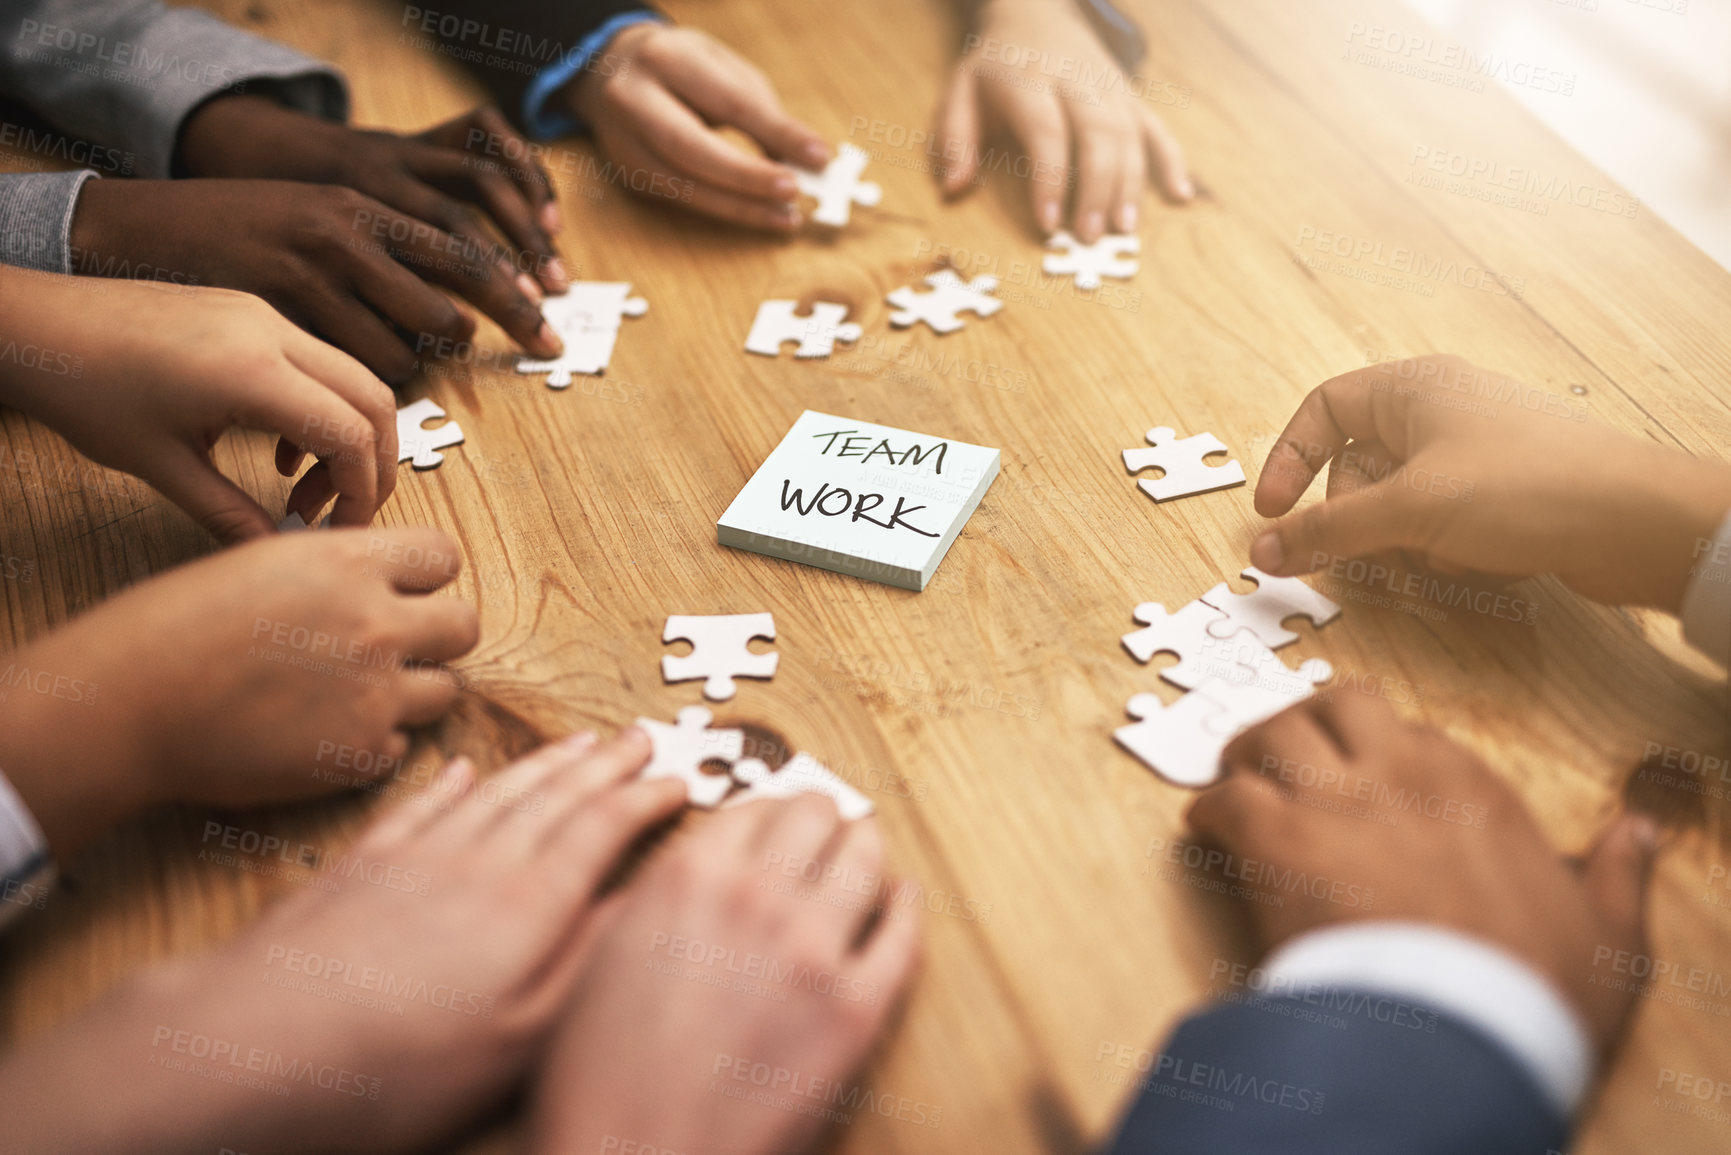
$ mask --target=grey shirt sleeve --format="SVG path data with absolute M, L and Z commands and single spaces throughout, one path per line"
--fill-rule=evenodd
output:
M 271 41 L 248 34 L 199 11 L 166 8 L 156 0 L 14 0 L 0 19 L 0 93 L 23 101 L 62 130 L 137 154 L 136 176 L 168 178 L 181 125 L 187 115 L 206 100 L 224 91 L 245 91 L 249 82 L 270 81 L 272 93 L 298 111 L 340 120 L 348 115 L 348 94 L 342 77 L 334 68 Z
M 71 273 L 69 231 L 74 207 L 83 183 L 97 174 L 87 169 L 73 172 L 0 174 L 0 260 L 7 264 L 56 273 Z

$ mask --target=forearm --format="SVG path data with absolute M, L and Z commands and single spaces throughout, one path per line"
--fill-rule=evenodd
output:
M 538 77 L 562 64 L 583 41 L 603 25 L 631 13 L 658 13 L 652 0 L 577 0 L 556 4 L 538 0 L 444 0 L 437 11 L 412 7 L 404 9 L 404 31 L 435 41 L 443 53 L 467 64 L 513 122 L 525 126 L 525 96 Z
M 27 0 L 8 14 L 17 18 L 0 44 L 0 93 L 23 99 L 62 130 L 134 153 L 138 175 L 164 177 L 171 175 L 178 132 L 188 114 L 215 95 L 270 81 L 281 100 L 310 111 L 339 118 L 347 114 L 347 97 L 340 74 L 329 67 L 276 43 L 246 34 L 203 12 L 153 3 L 92 3 L 88 0 Z
M 231 1042 L 198 1011 L 192 967 L 172 962 L 126 984 L 72 1021 L 22 1045 L 0 1061 L 0 1093 L 7 1099 L 5 1149 L 21 1151 L 54 1151 L 69 1155 L 173 1155 L 192 1150 L 247 1149 L 269 1124 L 261 1116 L 281 1110 L 265 1092 L 240 1085 L 227 1053 L 212 1055 L 216 1042 Z

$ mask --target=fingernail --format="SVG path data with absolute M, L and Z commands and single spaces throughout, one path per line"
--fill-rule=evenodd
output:
M 519 272 L 515 279 L 515 283 L 520 292 L 521 292 L 538 306 L 545 299 L 545 295 L 539 285 L 525 273 Z
M 1252 563 L 1265 571 L 1278 574 L 1284 563 L 1283 548 L 1278 533 L 1269 530 L 1255 540 L 1250 551 Z
M 545 262 L 544 269 L 548 278 L 561 289 L 568 288 L 571 282 L 569 275 L 561 259 L 557 257 L 551 257 Z
M 1043 203 L 1038 210 L 1038 224 L 1043 231 L 1049 234 L 1056 231 L 1060 218 L 1060 207 L 1056 201 Z
M 797 229 L 802 223 L 803 217 L 799 209 L 791 205 L 785 207 L 779 214 L 780 219 L 788 229 Z
M 590 730 L 585 730 L 573 734 L 565 739 L 564 745 L 573 750 L 580 751 L 594 745 L 597 739 L 595 732 Z
M 543 229 L 549 233 L 558 233 L 562 227 L 562 217 L 557 203 L 551 201 L 542 206 L 540 213 L 540 221 Z
M 559 356 L 564 350 L 564 346 L 562 341 L 548 323 L 544 320 L 537 334 L 537 340 L 549 356 Z
M 829 149 L 823 142 L 813 140 L 806 143 L 800 151 L 800 157 L 805 166 L 811 168 L 820 168 L 829 162 Z
M 1195 189 L 1193 183 L 1188 177 L 1180 177 L 1175 183 L 1176 188 L 1180 196 L 1184 199 L 1190 199 L 1194 197 L 1195 193 Z
M 1104 231 L 1104 215 L 1098 211 L 1090 211 L 1079 223 L 1079 232 L 1083 241 L 1090 241 L 1096 238 Z
M 466 756 L 458 756 L 446 764 L 439 777 L 437 784 L 440 789 L 454 789 L 469 776 L 473 769 L 473 762 Z
M 772 187 L 772 195 L 778 199 L 785 200 L 790 200 L 798 194 L 798 186 L 794 177 L 785 174 L 777 177 Z
M 1135 230 L 1138 219 L 1138 206 L 1133 202 L 1126 202 L 1120 208 L 1118 213 L 1117 228 L 1119 232 L 1130 233 Z

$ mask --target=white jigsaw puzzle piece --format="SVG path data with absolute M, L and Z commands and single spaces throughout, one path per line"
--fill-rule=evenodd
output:
M 575 375 L 596 375 L 607 369 L 624 316 L 641 317 L 648 311 L 647 300 L 630 296 L 630 282 L 576 282 L 563 294 L 545 299 L 542 306 L 543 317 L 564 342 L 564 352 L 554 359 L 519 358 L 515 369 L 519 374 L 548 374 L 547 384 L 554 389 L 568 388 Z
M 1140 242 L 1138 236 L 1122 234 L 1106 234 L 1092 244 L 1083 244 L 1066 231 L 1059 231 L 1048 240 L 1046 248 L 1067 251 L 1050 253 L 1043 258 L 1042 267 L 1044 272 L 1054 275 L 1073 274 L 1075 285 L 1081 289 L 1098 289 L 1103 275 L 1124 280 L 1138 272 L 1139 263 L 1127 255 L 1140 253 Z
M 1171 427 L 1157 427 L 1146 433 L 1146 439 L 1152 448 L 1123 450 L 1123 458 L 1127 471 L 1133 474 L 1156 466 L 1164 471 L 1163 478 L 1139 480 L 1139 487 L 1157 502 L 1244 485 L 1246 479 L 1239 463 L 1234 460 L 1219 466 L 1206 465 L 1203 459 L 1211 454 L 1229 451 L 1227 447 L 1209 432 L 1180 439 Z
M 1227 620 L 1211 624 L 1210 631 L 1218 638 L 1227 638 L 1240 631 L 1247 631 L 1273 650 L 1297 641 L 1298 635 L 1281 624 L 1288 617 L 1303 616 L 1319 629 L 1333 620 L 1342 612 L 1340 606 L 1297 578 L 1272 576 L 1253 566 L 1241 571 L 1241 577 L 1255 581 L 1258 587 L 1250 594 L 1235 594 L 1223 581 L 1201 596 L 1201 601 L 1223 612 Z
M 576 330 L 563 334 L 564 351 L 558 358 L 541 361 L 521 359 L 516 367 L 519 373 L 548 373 L 546 384 L 555 390 L 570 387 L 575 375 L 596 375 L 606 370 L 618 335 L 618 329 Z
M 749 651 L 748 644 L 754 638 L 775 639 L 776 633 L 772 612 L 728 615 L 672 615 L 667 618 L 662 639 L 664 643 L 685 639 L 694 646 L 693 652 L 685 656 L 664 655 L 661 665 L 664 680 L 670 683 L 704 678 L 703 695 L 711 700 L 724 701 L 735 696 L 735 677 L 772 678 L 780 660 L 777 653 L 758 654 Z
M 625 316 L 640 317 L 646 313 L 649 304 L 644 298 L 630 296 L 631 282 L 576 282 L 563 294 L 547 297 L 542 304 L 542 316 L 552 328 L 562 336 L 568 332 L 589 329 L 619 329 Z
M 289 512 L 278 524 L 276 529 L 280 532 L 302 532 L 311 529 L 324 529 L 329 528 L 329 520 L 322 520 L 310 526 L 298 512 Z
M 1136 606 L 1133 614 L 1146 628 L 1123 635 L 1122 644 L 1137 660 L 1145 664 L 1161 653 L 1172 653 L 1180 659 L 1179 664 L 1160 670 L 1160 677 L 1182 689 L 1191 689 L 1208 676 L 1202 661 L 1210 651 L 1218 648 L 1218 641 L 1208 630 L 1209 625 L 1225 617 L 1219 610 L 1193 600 L 1173 613 L 1168 613 L 1160 603 L 1148 602 Z
M 727 805 L 733 806 L 764 798 L 788 798 L 807 793 L 818 794 L 831 798 L 843 819 L 850 821 L 870 815 L 876 808 L 865 795 L 838 777 L 813 756 L 802 752 L 797 754 L 778 771 L 771 771 L 766 763 L 756 758 L 744 758 L 733 765 L 733 777 L 747 788 L 728 800 Z
M 1209 726 L 1221 706 L 1215 698 L 1189 692 L 1168 707 L 1152 692 L 1134 695 L 1125 706 L 1128 713 L 1139 721 L 1116 729 L 1113 736 L 1119 744 L 1170 783 L 1197 790 L 1212 784 L 1218 778 L 1220 755 L 1227 741 Z
M 883 191 L 877 183 L 860 180 L 870 155 L 852 143 L 842 143 L 822 172 L 795 169 L 795 181 L 800 192 L 817 200 L 817 206 L 811 215 L 813 220 L 825 225 L 838 228 L 848 225 L 853 204 L 872 208 L 880 203 Z
M 799 358 L 828 357 L 837 341 L 850 344 L 857 341 L 863 334 L 863 327 L 856 323 L 843 322 L 848 310 L 847 305 L 824 302 L 814 303 L 810 315 L 801 315 L 795 312 L 798 302 L 790 300 L 767 300 L 760 305 L 745 344 L 746 351 L 774 357 L 779 356 L 783 342 L 796 341 L 800 343 L 794 355 Z
M 924 278 L 931 291 L 920 293 L 905 285 L 886 295 L 886 301 L 899 310 L 890 314 L 890 323 L 896 327 L 906 327 L 922 321 L 939 333 L 949 333 L 964 327 L 959 314 L 968 310 L 983 318 L 990 317 L 1002 307 L 1003 301 L 989 295 L 998 285 L 997 277 L 981 275 L 965 282 L 953 270 L 945 269 Z
M 1222 639 L 1211 632 L 1219 627 L 1220 619 L 1208 623 L 1209 637 L 1193 655 L 1188 671 L 1196 679 L 1221 681 L 1236 685 L 1249 685 L 1285 693 L 1291 697 L 1307 696 L 1312 685 L 1324 682 L 1333 677 L 1333 668 L 1327 661 L 1319 658 L 1308 659 L 1296 669 L 1286 666 L 1278 655 L 1249 630 L 1240 630 Z
M 445 417 L 447 412 L 431 399 L 424 398 L 397 410 L 397 428 L 399 443 L 399 461 L 410 461 L 415 469 L 422 470 L 433 468 L 441 464 L 444 458 L 440 451 L 464 443 L 465 435 L 457 422 L 452 421 L 433 429 L 424 429 L 423 422 Z
M 709 710 L 700 706 L 690 706 L 679 710 L 677 726 L 640 716 L 635 723 L 649 735 L 653 748 L 651 760 L 639 776 L 643 779 L 673 777 L 682 779 L 686 784 L 688 800 L 692 806 L 715 808 L 732 788 L 733 781 L 728 775 L 704 773 L 700 766 L 706 760 L 722 760 L 732 766 L 740 760 L 744 749 L 744 731 L 737 729 L 716 729 L 709 726 L 713 718 Z

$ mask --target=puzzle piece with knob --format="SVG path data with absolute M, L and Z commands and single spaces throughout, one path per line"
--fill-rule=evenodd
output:
M 1215 467 L 1205 464 L 1204 459 L 1214 454 L 1230 452 L 1227 447 L 1209 432 L 1179 439 L 1172 428 L 1162 426 L 1150 430 L 1145 437 L 1151 448 L 1123 450 L 1123 459 L 1127 471 L 1134 474 L 1147 469 L 1158 468 L 1164 472 L 1161 478 L 1139 480 L 1139 487 L 1157 502 L 1239 486 L 1246 481 L 1241 465 L 1234 460 Z
M 642 317 L 649 307 L 646 299 L 630 296 L 630 282 L 576 282 L 562 295 L 548 297 L 542 304 L 542 317 L 561 339 L 565 349 L 558 357 L 547 359 L 519 358 L 515 369 L 522 374 L 546 373 L 548 386 L 557 390 L 569 387 L 575 375 L 595 375 L 606 370 L 625 316 Z
M 735 677 L 772 678 L 779 663 L 779 653 L 757 654 L 748 649 L 753 638 L 775 639 L 776 632 L 772 613 L 764 612 L 731 615 L 672 615 L 667 618 L 662 638 L 663 643 L 685 640 L 693 645 L 692 653 L 683 656 L 667 655 L 662 658 L 661 667 L 664 681 L 673 682 L 704 679 L 703 695 L 711 700 L 722 701 L 732 698 L 736 692 Z
M 784 342 L 798 341 L 795 358 L 828 357 L 836 342 L 851 344 L 862 336 L 863 330 L 859 324 L 845 321 L 849 306 L 825 302 L 814 303 L 808 316 L 795 313 L 798 302 L 791 300 L 768 300 L 761 304 L 745 343 L 746 351 L 773 357 L 779 356 Z
M 415 469 L 424 470 L 436 467 L 445 459 L 442 450 L 464 443 L 465 436 L 459 424 L 453 420 L 432 429 L 425 428 L 422 423 L 447 416 L 446 411 L 431 399 L 423 398 L 397 410 L 397 427 L 399 446 L 399 462 L 410 461 Z
M 754 758 L 743 759 L 733 764 L 733 777 L 747 788 L 728 799 L 726 805 L 732 806 L 763 798 L 791 798 L 805 793 L 818 794 L 831 798 L 843 819 L 850 821 L 864 817 L 874 812 L 874 806 L 865 795 L 837 776 L 812 755 L 802 752 L 797 754 L 778 770 L 772 772 L 766 763 Z
M 1072 274 L 1075 287 L 1085 290 L 1099 289 L 1104 275 L 1123 280 L 1138 272 L 1139 264 L 1129 256 L 1140 252 L 1140 239 L 1134 235 L 1106 234 L 1092 244 L 1083 244 L 1067 231 L 1060 231 L 1049 238 L 1046 248 L 1053 250 L 1043 258 L 1042 268 L 1045 273 L 1053 275 Z
M 943 269 L 924 278 L 931 291 L 920 293 L 905 285 L 886 295 L 886 300 L 897 309 L 889 318 L 892 327 L 906 327 L 923 321 L 936 332 L 946 334 L 962 328 L 961 312 L 972 312 L 982 318 L 990 317 L 1002 307 L 1003 301 L 989 295 L 999 285 L 996 277 L 981 274 L 965 282 L 952 269 Z
M 799 192 L 816 200 L 818 205 L 810 215 L 814 221 L 835 228 L 848 225 L 853 205 L 875 207 L 882 200 L 882 189 L 878 184 L 860 179 L 869 160 L 869 153 L 850 143 L 842 143 L 822 172 L 795 169 L 795 179 Z
M 653 752 L 650 761 L 639 776 L 644 779 L 671 777 L 685 781 L 689 804 L 711 809 L 718 805 L 734 785 L 729 774 L 706 773 L 701 767 L 705 761 L 719 760 L 731 766 L 742 757 L 744 746 L 744 732 L 738 729 L 712 728 L 713 714 L 703 706 L 688 706 L 678 712 L 677 725 L 642 717 L 636 718 L 636 725 L 650 737 Z

